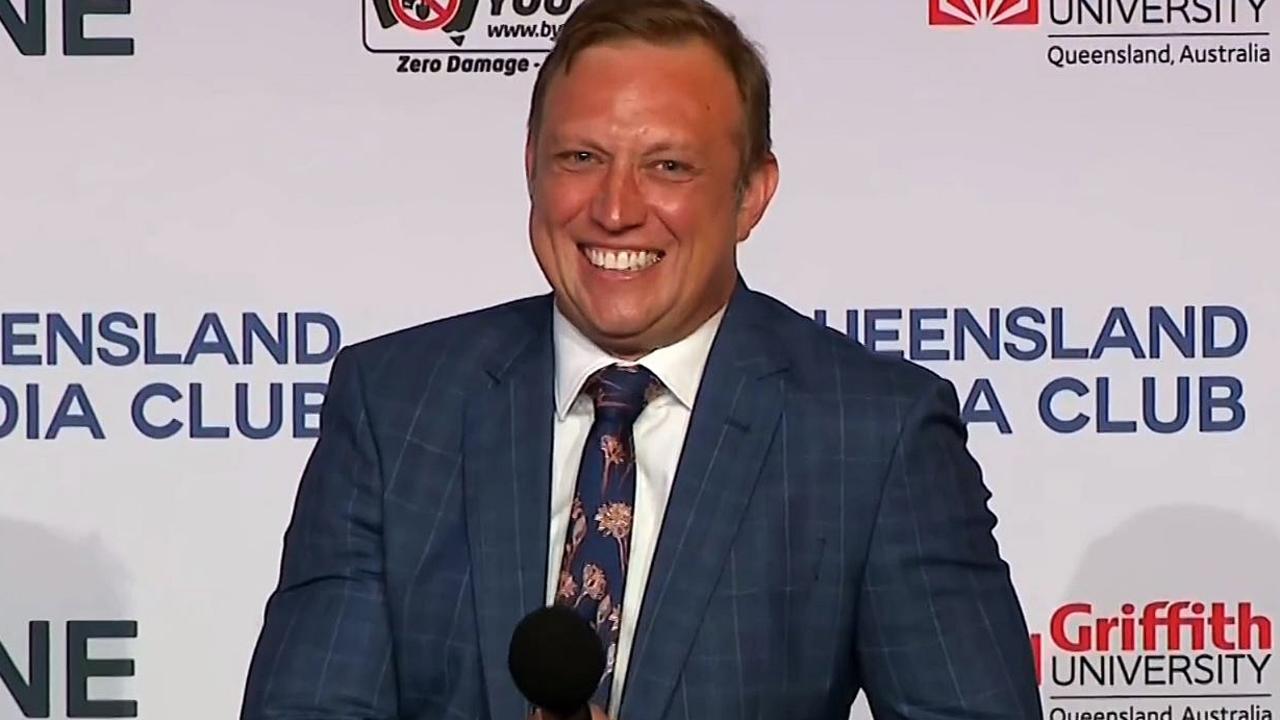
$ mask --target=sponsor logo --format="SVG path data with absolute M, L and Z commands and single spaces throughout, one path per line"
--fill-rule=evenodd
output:
M 1039 0 L 929 0 L 929 24 L 936 26 L 969 26 L 983 24 L 1018 26 L 1037 25 L 1039 21 Z
M 1106 717 L 1121 720 L 1206 720 L 1270 720 L 1272 697 L 1267 683 L 1274 642 L 1274 622 L 1251 601 L 1161 600 L 1104 607 L 1085 602 L 1063 604 L 1050 615 L 1047 632 L 1031 635 L 1038 679 L 1045 693 L 1050 719 L 1069 720 L 1084 717 Z
M 1005 27 L 1039 28 L 1047 30 L 1045 60 L 1057 69 L 1129 66 L 1188 67 L 1211 65 L 1255 65 L 1271 63 L 1270 31 L 1266 25 L 1268 0 L 928 0 L 928 25 L 935 28 L 969 28 L 982 25 Z
M 363 45 L 369 52 L 396 56 L 395 71 L 402 74 L 475 73 L 511 76 L 531 71 L 540 66 L 542 56 L 550 50 L 566 17 L 579 0 L 362 0 Z

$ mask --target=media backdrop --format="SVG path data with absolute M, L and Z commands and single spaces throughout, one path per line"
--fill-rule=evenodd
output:
M 321 3 L 0 0 L 0 661 L 0 716 L 220 720 L 235 716 L 301 467 L 313 443 L 329 363 L 339 345 L 546 288 L 527 247 L 522 132 L 533 73 L 572 2 L 560 0 L 337 0 Z M 741 253 L 747 282 L 884 352 L 904 353 L 956 382 L 1000 520 L 998 536 L 1027 610 L 1049 717 L 1078 719 L 1084 711 L 1168 710 L 1170 718 L 1262 719 L 1277 711 L 1280 669 L 1272 660 L 1280 601 L 1280 281 L 1280 81 L 1272 33 L 1280 28 L 1280 2 L 1258 0 L 725 0 L 764 48 L 775 79 L 775 134 L 783 180 L 774 208 Z

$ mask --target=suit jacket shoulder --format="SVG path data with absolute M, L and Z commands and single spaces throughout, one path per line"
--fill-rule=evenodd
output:
M 774 337 L 772 341 L 786 354 L 791 371 L 790 379 L 795 389 L 803 393 L 830 393 L 882 403 L 911 404 L 949 383 L 935 372 L 902 357 L 870 351 L 866 346 L 844 334 L 816 322 L 768 295 L 755 293 L 762 323 Z
M 344 353 L 353 356 L 362 373 L 361 381 L 370 397 L 398 401 L 416 397 L 432 389 L 444 389 L 464 395 L 466 389 L 483 380 L 485 370 L 502 371 L 516 356 L 521 348 L 541 332 L 549 332 L 551 302 L 549 294 L 522 298 L 401 329 L 355 343 L 344 349 Z
M 353 385 L 367 414 L 381 466 L 396 465 L 395 458 L 405 443 L 429 446 L 430 451 L 453 455 L 460 452 L 461 433 L 468 400 L 516 361 L 533 340 L 549 336 L 551 303 L 550 295 L 527 297 L 394 331 L 346 346 L 335 360 L 332 384 L 343 382 Z

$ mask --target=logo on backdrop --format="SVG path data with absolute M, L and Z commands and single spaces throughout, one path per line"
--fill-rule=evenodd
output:
M 984 24 L 1018 26 L 1035 25 L 1039 23 L 1039 0 L 930 0 L 929 13 L 929 24 L 939 26 L 970 25 Z
M 1022 305 L 1014 307 L 877 307 L 844 310 L 844 332 L 870 350 L 926 364 L 957 361 L 964 368 L 989 366 L 993 363 L 1045 366 L 1036 397 L 1005 396 L 996 378 L 981 375 L 957 387 L 962 402 L 961 417 L 970 428 L 988 427 L 1008 436 L 1023 428 L 1042 428 L 1055 433 L 1138 434 L 1225 433 L 1238 431 L 1247 424 L 1246 379 L 1238 374 L 1249 341 L 1249 320 L 1244 309 L 1228 305 L 1113 307 L 1097 314 L 1074 308 Z M 823 307 L 813 311 L 815 321 L 839 329 L 840 319 Z M 1115 362 L 1143 366 L 1140 378 L 1119 369 Z
M 928 0 L 928 24 L 935 28 L 970 28 L 981 25 L 1047 29 L 1045 59 L 1053 68 L 1103 68 L 1126 66 L 1186 67 L 1205 66 L 1254 66 L 1271 62 L 1270 31 L 1265 24 L 1268 0 Z
M 277 437 L 318 438 L 320 409 L 327 391 L 326 370 L 341 348 L 341 329 L 335 317 L 324 312 L 230 313 L 209 311 L 198 316 L 113 310 L 72 313 L 0 312 L 0 443 L 7 439 L 41 441 L 90 438 L 99 441 L 125 433 L 157 440 L 265 440 Z M 135 384 L 122 383 L 117 376 L 132 368 L 145 368 L 145 377 Z
M 1274 642 L 1274 622 L 1251 601 L 1222 602 L 1181 599 L 1162 599 L 1143 602 L 1127 602 L 1117 607 L 1104 607 L 1085 602 L 1066 603 L 1055 610 L 1049 620 L 1048 632 L 1031 635 L 1038 677 L 1046 698 L 1050 720 L 1084 717 L 1112 717 L 1130 720 L 1271 720 L 1272 712 L 1267 680 Z
M 117 651 L 105 657 L 102 649 L 94 647 L 94 640 L 120 641 L 138 638 L 138 620 L 73 620 L 56 624 L 46 620 L 30 620 L 25 637 L 0 636 L 0 717 L 37 718 L 61 717 L 98 719 L 138 717 L 138 701 L 104 695 L 102 683 L 135 678 L 135 662 L 130 651 Z M 65 677 L 65 693 L 56 693 L 50 678 Z M 24 679 L 20 659 L 25 656 L 27 668 Z
M 395 72 L 403 74 L 425 74 L 460 73 L 511 76 L 536 70 L 557 36 L 566 16 L 580 0 L 362 0 L 363 45 L 369 52 L 396 56 Z
M 134 41 L 128 37 L 90 37 L 86 35 L 86 19 L 95 16 L 130 15 L 131 0 L 63 0 L 59 3 L 53 3 L 48 0 L 25 0 L 24 14 L 20 16 L 14 4 L 17 0 L 0 0 L 0 24 L 19 53 L 25 56 L 44 56 L 49 54 L 51 43 L 56 47 L 55 52 L 68 56 L 129 56 L 134 54 Z M 50 37 L 48 26 L 48 5 L 62 6 L 61 38 Z

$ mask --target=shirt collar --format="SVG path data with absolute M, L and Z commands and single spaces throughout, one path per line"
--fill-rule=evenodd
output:
M 555 358 L 555 399 L 557 416 L 561 421 L 566 417 L 586 382 L 593 373 L 612 364 L 627 365 L 642 364 L 655 375 L 679 402 L 691 411 L 712 345 L 725 311 L 724 307 L 692 333 L 674 344 L 657 349 L 635 361 L 619 360 L 594 344 L 555 307 L 553 319 L 553 335 Z

